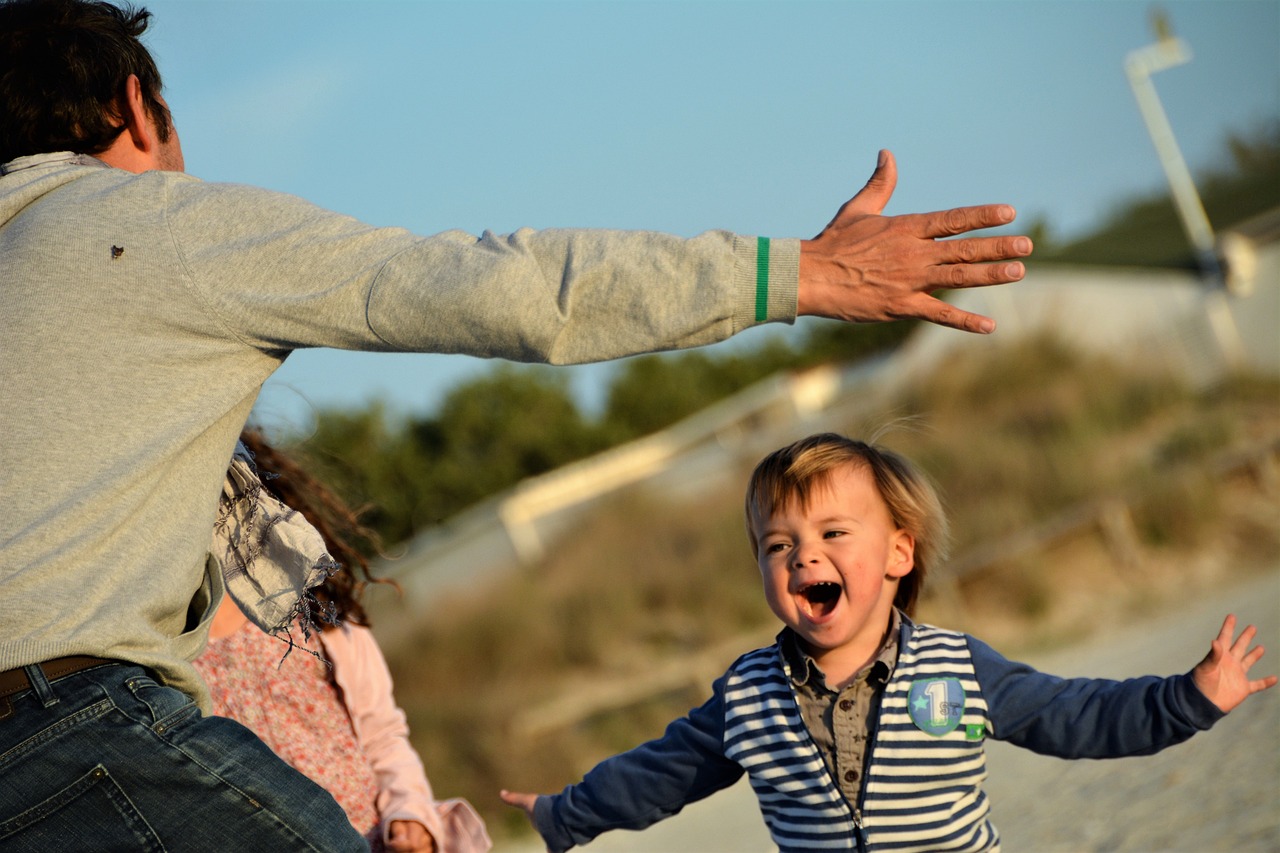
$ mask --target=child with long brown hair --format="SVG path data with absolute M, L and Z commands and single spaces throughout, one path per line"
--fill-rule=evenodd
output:
M 394 703 L 391 678 L 360 598 L 368 582 L 384 582 L 370 574 L 368 560 L 359 544 L 376 551 L 377 538 L 339 497 L 256 431 L 245 431 L 225 494 L 223 519 L 214 541 L 248 531 L 236 558 L 214 544 L 233 594 L 237 583 L 251 583 L 252 564 L 296 559 L 314 578 L 328 574 L 318 586 L 306 592 L 304 607 L 290 602 L 280 625 L 289 635 L 284 641 L 262 629 L 276 628 L 276 619 L 250 618 L 228 594 L 213 619 L 207 651 L 194 663 L 209 684 L 215 714 L 235 719 L 251 729 L 283 759 L 331 793 L 374 850 L 479 853 L 490 847 L 482 820 L 464 800 L 435 801 L 421 761 L 409 742 L 405 715 Z M 249 610 L 249 596 L 240 596 Z

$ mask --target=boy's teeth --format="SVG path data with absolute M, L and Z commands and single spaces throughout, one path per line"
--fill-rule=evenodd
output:
M 812 603 L 829 603 L 833 601 L 838 597 L 840 590 L 839 585 L 831 582 L 819 582 L 810 585 L 802 590 L 802 593 L 806 599 Z
M 841 591 L 839 584 L 832 582 L 819 582 L 806 586 L 800 590 L 800 596 L 808 616 L 812 618 L 826 616 L 834 609 L 838 601 Z

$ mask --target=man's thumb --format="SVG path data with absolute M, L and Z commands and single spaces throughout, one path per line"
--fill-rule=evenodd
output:
M 886 149 L 880 149 L 878 157 L 877 166 L 869 180 L 847 205 L 846 212 L 850 213 L 879 215 L 887 205 L 896 187 L 897 175 L 896 162 L 891 152 Z

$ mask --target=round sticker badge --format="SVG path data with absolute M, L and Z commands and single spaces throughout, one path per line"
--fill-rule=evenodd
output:
M 965 694 L 962 686 L 957 678 L 919 679 L 912 683 L 908 699 L 909 714 L 913 722 L 921 731 L 934 736 L 944 736 L 958 727 L 964 711 Z

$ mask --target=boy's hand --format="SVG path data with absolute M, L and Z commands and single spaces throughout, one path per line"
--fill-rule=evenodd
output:
M 531 824 L 533 823 L 533 816 L 534 808 L 538 795 L 529 793 L 510 792 L 504 789 L 500 791 L 500 797 L 505 804 L 518 808 L 524 811 Z
M 532 825 L 536 828 L 534 821 L 534 807 L 539 795 L 529 793 L 511 792 L 504 789 L 500 791 L 500 797 L 504 803 L 522 810 Z
M 433 853 L 437 850 L 434 840 L 423 824 L 417 821 L 405 820 L 391 820 L 389 827 L 389 835 L 386 849 L 400 853 Z
M 1192 671 L 1194 683 L 1223 713 L 1230 712 L 1252 694 L 1269 688 L 1277 684 L 1277 676 L 1269 676 L 1259 680 L 1248 680 L 1248 670 L 1265 654 L 1262 646 L 1248 648 L 1256 633 L 1254 625 L 1247 626 L 1233 641 L 1236 620 L 1234 615 L 1228 615 L 1208 654 Z

